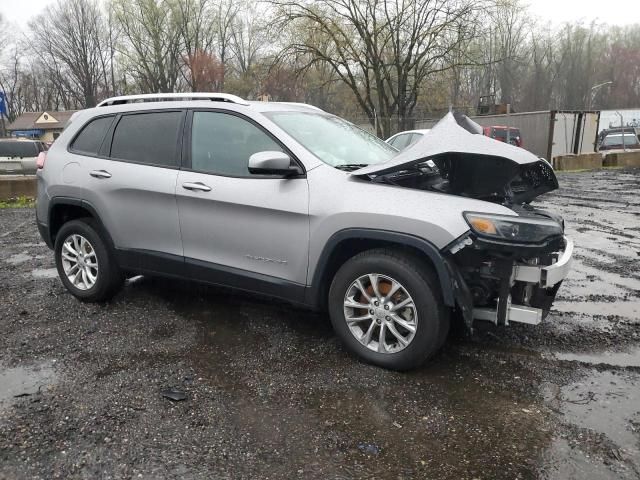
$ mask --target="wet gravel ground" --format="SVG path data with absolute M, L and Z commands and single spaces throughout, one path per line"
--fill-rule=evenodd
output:
M 80 303 L 67 293 L 57 278 L 52 254 L 39 239 L 32 209 L 0 209 L 0 478 L 430 478 L 481 479 L 506 478 L 585 479 L 640 478 L 640 170 L 608 170 L 599 172 L 560 174 L 561 190 L 544 198 L 541 204 L 564 215 L 577 246 L 573 270 L 560 291 L 556 307 L 543 326 L 479 327 L 471 338 L 450 338 L 444 350 L 420 371 L 402 374 L 364 365 L 347 354 L 332 333 L 328 318 L 280 303 L 212 287 L 143 278 L 132 280 L 112 302 L 102 305 Z M 160 395 L 170 387 L 186 394 L 186 400 L 175 402 Z

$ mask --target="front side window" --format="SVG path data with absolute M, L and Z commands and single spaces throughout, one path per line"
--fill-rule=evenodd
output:
M 79 134 L 72 143 L 71 149 L 77 152 L 93 155 L 97 155 L 103 140 L 109 127 L 114 117 L 111 116 L 94 119 L 84 126 Z M 57 138 L 55 132 L 53 138 Z
M 178 166 L 177 146 L 183 112 L 176 111 L 174 112 L 159 112 L 124 115 L 117 124 L 114 132 L 110 155 L 112 158 L 152 165 L 173 167 Z
M 324 113 L 298 112 L 269 112 L 264 114 L 295 139 L 308 150 L 325 163 L 331 166 L 338 167 L 348 165 L 370 165 L 382 163 L 390 159 L 398 153 L 396 149 L 377 137 L 338 117 Z
M 255 153 L 265 151 L 282 151 L 282 149 L 272 138 L 259 128 L 250 122 L 235 115 L 216 112 L 204 112 L 196 111 L 193 115 L 191 147 L 191 169 L 198 171 L 214 174 L 233 176 L 251 176 L 248 167 L 249 157 Z

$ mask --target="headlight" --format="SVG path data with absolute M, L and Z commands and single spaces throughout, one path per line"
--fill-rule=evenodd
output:
M 560 236 L 563 234 L 562 226 L 555 220 L 491 214 L 464 212 L 463 216 L 473 231 L 480 236 L 488 239 L 510 241 L 518 243 L 540 243 L 551 237 Z

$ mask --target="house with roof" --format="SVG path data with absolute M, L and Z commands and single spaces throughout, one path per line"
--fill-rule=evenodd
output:
M 61 133 L 70 118 L 77 110 L 69 110 L 67 111 L 39 112 L 26 112 L 19 116 L 11 123 L 6 126 L 6 130 L 10 136 L 26 138 L 38 140 L 49 143 L 54 141 Z

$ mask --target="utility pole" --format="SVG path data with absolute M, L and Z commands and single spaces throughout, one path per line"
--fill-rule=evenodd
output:
M 623 151 L 627 152 L 626 151 L 625 139 L 624 134 L 625 134 L 624 127 L 624 118 L 622 114 L 618 111 L 615 113 L 619 116 L 620 120 L 621 132 L 621 136 Z
M 591 110 L 593 101 L 595 97 L 595 95 L 600 88 L 613 83 L 612 81 L 608 81 L 600 84 L 594 85 L 590 90 L 588 102 L 587 110 Z
M 511 108 L 511 104 L 507 104 L 507 111 L 506 113 L 507 125 L 506 131 L 507 129 L 506 138 L 506 142 L 507 144 L 511 144 L 510 139 L 511 138 L 510 131 L 511 126 L 510 119 Z
M 6 114 L 7 109 L 6 106 L 6 96 L 4 92 L 0 91 L 0 138 L 6 136 L 6 127 L 4 117 Z

